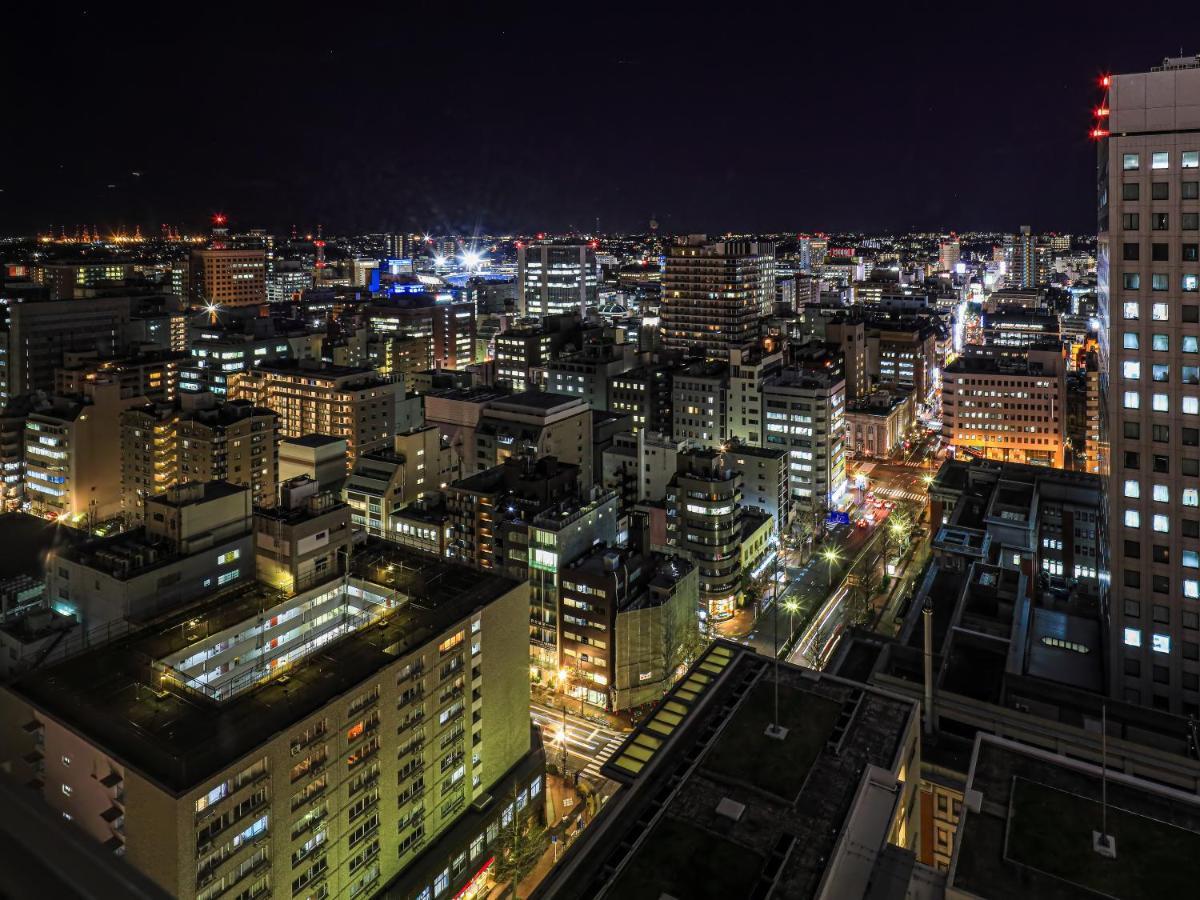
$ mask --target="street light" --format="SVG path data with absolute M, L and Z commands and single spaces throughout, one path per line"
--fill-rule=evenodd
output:
M 835 563 L 839 561 L 840 556 L 835 547 L 827 547 L 821 554 L 828 565 L 828 587 L 832 588 L 833 571 Z
M 790 641 L 794 633 L 794 616 L 799 608 L 799 603 L 794 599 L 788 599 L 783 605 L 785 610 L 789 613 L 789 631 L 788 640 Z
M 567 715 L 565 695 L 562 701 L 562 723 L 560 736 L 562 764 L 561 765 L 562 776 L 565 780 L 567 772 Z M 565 690 L 565 687 L 569 674 L 565 667 L 561 667 L 556 671 L 556 676 L 559 686 L 560 692 Z

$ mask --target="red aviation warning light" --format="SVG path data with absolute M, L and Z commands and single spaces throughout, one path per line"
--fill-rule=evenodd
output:
M 224 226 L 227 222 L 227 216 L 222 213 L 215 213 L 212 217 L 212 224 L 215 226 Z
M 1090 137 L 1095 140 L 1099 140 L 1108 137 L 1111 133 L 1106 129 L 1095 127 L 1089 133 Z
M 1107 118 L 1110 114 L 1110 109 L 1105 106 L 1100 106 L 1094 109 L 1094 116 L 1098 119 Z
M 1103 88 L 1109 88 L 1111 85 L 1111 75 L 1106 74 L 1101 76 L 1100 81 L 1100 86 Z

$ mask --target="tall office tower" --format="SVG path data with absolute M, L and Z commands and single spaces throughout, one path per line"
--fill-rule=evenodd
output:
M 599 271 L 594 251 L 589 245 L 560 245 L 542 244 L 518 248 L 518 307 L 525 316 L 541 316 L 578 311 L 581 318 L 586 317 L 586 308 L 598 305 Z
M 400 233 L 390 233 L 385 236 L 385 251 L 388 259 L 410 259 L 416 254 L 416 246 L 413 235 Z
M 499 850 L 499 831 L 520 809 L 541 807 L 545 758 L 530 729 L 526 585 L 379 542 L 369 542 L 355 549 L 347 572 L 291 594 L 258 584 L 226 590 L 154 624 L 33 673 L 0 690 L 0 758 L 35 797 L 102 853 L 118 854 L 172 897 L 188 900 L 227 898 L 474 897 Z
M 941 242 L 939 248 L 938 270 L 945 272 L 953 272 L 960 260 L 961 252 L 961 245 L 956 234 L 952 233 L 948 239 Z
M 214 247 L 193 250 L 190 264 L 191 286 L 190 304 L 200 306 L 215 304 L 224 307 L 247 306 L 264 303 L 266 299 L 266 250 L 259 248 Z
M 1049 252 L 1047 247 L 1040 244 L 1028 225 L 1023 225 L 1019 234 L 1010 237 L 1011 244 L 1006 253 L 1009 265 L 1008 272 L 1008 284 L 1012 287 L 1034 288 L 1049 280 Z
M 796 519 L 807 519 L 814 522 L 823 521 L 828 510 L 836 508 L 844 498 L 847 487 L 845 459 L 845 379 L 841 373 L 830 374 L 787 369 L 767 380 L 762 390 L 765 427 L 765 447 L 789 450 L 789 483 L 792 507 Z
M 1110 636 L 1113 642 L 1112 694 L 1119 699 L 1200 717 L 1200 450 L 1200 174 L 1200 56 L 1167 60 L 1148 72 L 1106 77 L 1108 126 L 1097 129 L 1098 159 L 1100 373 L 1107 373 L 1107 438 L 1111 443 L 1111 480 L 1108 493 L 1111 564 Z
M 725 357 L 729 348 L 752 342 L 758 337 L 760 318 L 769 313 L 774 301 L 775 289 L 774 244 L 741 240 L 711 243 L 702 235 L 692 235 L 682 244 L 672 247 L 666 261 L 660 312 L 663 325 L 665 346 L 686 348 L 712 356 Z

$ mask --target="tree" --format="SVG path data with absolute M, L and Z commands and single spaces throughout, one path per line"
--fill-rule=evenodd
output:
M 862 568 L 857 574 L 854 581 L 853 590 L 848 598 L 847 617 L 849 624 L 858 626 L 866 624 L 873 617 L 874 609 L 871 600 L 879 590 L 880 582 L 877 571 L 873 560 L 864 564 Z
M 548 830 L 532 815 L 532 807 L 527 807 L 523 814 L 515 812 L 508 825 L 501 826 L 497 848 L 494 872 L 497 883 L 509 883 L 512 896 L 516 898 L 519 884 L 535 867 L 547 848 L 549 840 Z M 516 796 L 514 791 L 512 802 L 513 809 L 516 810 Z
M 700 633 L 698 618 L 689 598 L 685 596 L 681 600 L 675 597 L 662 606 L 661 648 L 665 688 L 674 682 L 680 668 L 691 664 L 709 643 Z

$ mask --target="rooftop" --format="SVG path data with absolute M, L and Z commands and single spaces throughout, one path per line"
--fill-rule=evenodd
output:
M 1092 831 L 1101 829 L 1101 778 L 1097 767 L 983 734 L 976 740 L 967 795 L 979 791 L 979 803 L 965 803 L 947 886 L 985 898 L 1015 897 L 1057 900 L 1116 897 L 1126 900 L 1191 896 L 1200 880 L 1200 801 L 1195 797 L 1116 772 L 1108 774 L 1108 832 L 1116 838 L 1116 859 L 1101 858 L 1092 848 Z
M 562 407 L 573 406 L 582 406 L 586 403 L 580 398 L 570 396 L 538 391 L 526 391 L 508 396 L 502 395 L 489 405 L 489 411 L 502 411 L 508 409 L 512 409 L 520 411 L 531 411 L 548 412 Z
M 625 900 L 703 897 L 746 898 L 764 896 L 803 898 L 815 896 L 869 765 L 894 771 L 916 715 L 916 704 L 837 678 L 788 665 L 780 666 L 780 714 L 789 736 L 781 742 L 766 737 L 763 731 L 772 718 L 774 670 L 766 658 L 736 644 L 718 640 L 607 763 L 603 773 L 624 784 L 534 896 L 570 899 L 603 896 Z
M 292 438 L 280 438 L 280 444 L 286 444 L 311 448 L 321 448 L 336 444 L 341 444 L 347 440 L 343 437 L 338 437 L 316 433 L 312 433 L 303 436 Z
M 370 677 L 376 671 L 418 647 L 449 626 L 518 586 L 513 580 L 467 568 L 383 541 L 370 541 L 353 555 L 350 574 L 395 592 L 408 600 L 377 624 L 328 643 L 288 671 L 288 680 L 275 679 L 218 704 L 192 692 L 152 686 L 151 661 L 168 657 L 195 643 L 201 625 L 209 635 L 252 617 L 283 599 L 277 592 L 258 584 L 210 597 L 204 603 L 163 618 L 130 635 L 19 679 L 10 689 L 37 708 L 89 738 L 119 760 L 172 791 L 183 794 Z

